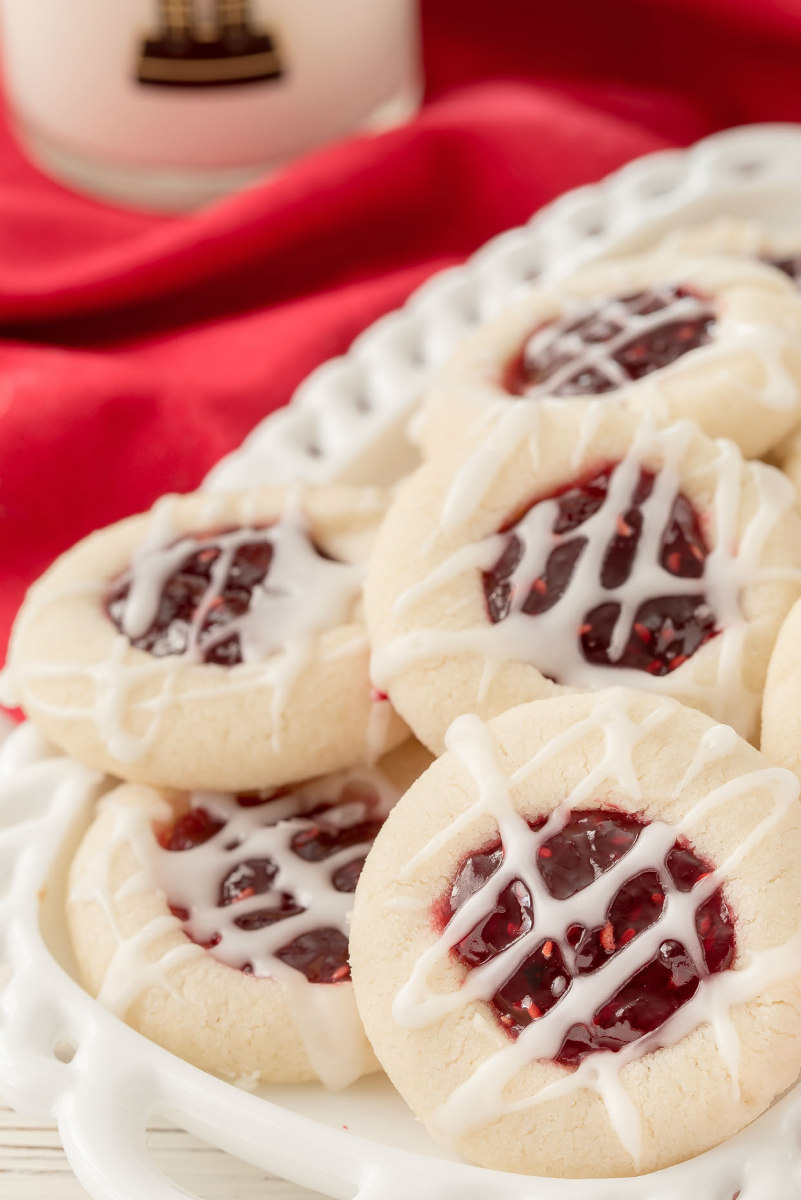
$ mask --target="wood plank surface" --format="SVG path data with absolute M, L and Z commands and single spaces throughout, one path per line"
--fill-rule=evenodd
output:
M 167 1123 L 152 1128 L 149 1138 L 154 1160 L 171 1179 L 201 1200 L 318 1200 L 318 1195 L 267 1175 L 259 1169 L 235 1159 Z M 54 1124 L 17 1115 L 0 1101 L 0 1200 L 89 1200 L 70 1168 Z

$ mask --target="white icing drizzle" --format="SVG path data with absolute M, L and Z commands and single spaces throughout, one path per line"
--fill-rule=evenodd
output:
M 453 532 L 465 519 L 465 513 L 474 513 L 480 505 L 489 489 L 511 456 L 526 439 L 532 450 L 532 464 L 536 470 L 538 458 L 537 426 L 539 422 L 540 407 L 521 404 L 508 405 L 505 400 L 491 406 L 492 412 L 497 412 L 499 418 L 493 422 L 479 450 L 468 458 L 469 469 L 462 468 L 454 478 L 443 505 L 439 526 L 443 532 Z
M 581 462 L 581 447 L 591 445 L 593 429 L 611 403 L 637 398 L 638 406 L 656 416 L 663 425 L 675 417 L 671 396 L 662 385 L 676 377 L 719 365 L 729 392 L 741 392 L 748 400 L 780 413 L 799 408 L 798 384 L 784 359 L 797 338 L 784 329 L 756 321 L 751 322 L 729 315 L 725 307 L 716 312 L 710 341 L 681 355 L 672 363 L 636 380 L 629 379 L 609 357 L 624 344 L 667 320 L 691 318 L 702 313 L 704 304 L 690 295 L 651 315 L 624 314 L 631 323 L 610 342 L 581 344 L 577 336 L 573 344 L 574 356 L 546 381 L 526 388 L 522 397 L 511 396 L 499 382 L 492 386 L 483 410 L 471 424 L 471 435 L 483 441 L 471 474 L 480 491 L 473 493 L 466 479 L 456 480 L 452 492 L 457 502 L 460 490 L 478 505 L 493 478 L 493 459 L 498 457 L 499 441 L 511 439 L 515 448 L 518 443 L 513 430 L 526 419 L 513 416 L 513 410 L 581 403 L 590 410 L 577 444 L 574 462 Z M 617 385 L 612 393 L 552 396 L 553 389 L 575 373 L 597 368 Z M 687 277 L 698 269 L 713 277 L 713 286 L 747 286 L 753 282 L 749 274 L 738 280 L 736 259 L 702 259 L 684 264 Z M 731 369 L 732 357 L 746 353 L 758 361 L 764 374 L 761 384 L 747 383 Z M 556 323 L 577 318 L 593 302 L 560 294 L 562 313 Z M 553 323 L 548 321 L 528 338 L 525 349 L 535 353 L 551 340 Z M 637 290 L 628 280 L 624 262 L 618 274 L 618 287 L 631 293 Z M 623 315 L 619 300 L 611 298 L 602 317 Z M 453 518 L 447 503 L 443 515 L 443 529 L 453 529 Z M 483 438 L 487 422 L 492 426 L 488 438 Z M 520 402 L 536 398 L 536 406 Z
M 590 371 L 598 372 L 615 390 L 627 386 L 633 381 L 625 368 L 615 361 L 614 355 L 633 342 L 667 324 L 697 321 L 714 318 L 713 302 L 691 294 L 681 297 L 672 295 L 674 285 L 666 283 L 646 289 L 663 306 L 650 313 L 637 313 L 630 310 L 620 297 L 616 297 L 588 303 L 577 301 L 569 305 L 563 315 L 555 323 L 547 322 L 533 332 L 526 342 L 523 354 L 525 367 L 551 347 L 557 334 L 561 354 L 567 355 L 564 362 L 541 383 L 524 385 L 525 398 L 553 395 L 556 389 L 574 377 Z M 579 331 L 566 332 L 562 326 L 579 320 L 594 321 L 600 326 L 617 324 L 621 327 L 605 341 L 585 341 Z
M 313 832 L 317 823 L 342 829 L 385 814 L 398 795 L 388 795 L 384 784 L 384 804 L 366 774 L 354 770 L 316 781 L 255 807 L 241 807 L 233 796 L 221 793 L 192 793 L 190 806 L 204 808 L 225 825 L 209 841 L 185 851 L 157 850 L 155 875 L 172 903 L 190 912 L 185 927 L 198 942 L 206 942 L 218 933 L 221 941 L 212 948 L 213 956 L 233 967 L 250 961 L 256 976 L 273 977 L 287 970 L 274 952 L 308 931 L 332 926 L 346 934 L 346 918 L 352 907 L 352 894 L 335 890 L 331 877 L 339 868 L 368 853 L 370 841 L 339 850 L 319 863 L 306 861 L 291 849 L 292 838 Z M 251 895 L 222 907 L 219 903 L 220 883 L 229 873 L 246 859 L 269 859 L 278 868 L 268 893 Z M 290 893 L 305 911 L 254 932 L 239 928 L 236 922 L 255 912 L 274 908 L 281 892 Z M 340 803 L 314 819 L 303 815 L 324 801 Z
M 154 958 L 152 953 L 155 943 L 165 935 L 181 929 L 181 923 L 168 912 L 156 917 L 130 937 L 123 934 L 116 916 L 115 901 L 120 897 L 150 890 L 153 884 L 149 863 L 155 842 L 150 822 L 153 817 L 168 822 L 172 817 L 172 810 L 165 800 L 149 819 L 141 809 L 119 803 L 112 791 L 98 805 L 98 812 L 114 812 L 114 825 L 110 836 L 102 848 L 86 862 L 80 879 L 73 876 L 69 897 L 70 903 L 95 903 L 100 906 L 115 938 L 114 952 L 106 967 L 102 983 L 97 996 L 99 1002 L 123 1019 L 133 1003 L 149 986 L 162 986 L 177 998 L 178 994 L 169 980 L 175 967 L 200 957 L 203 951 L 201 947 L 187 941 Z M 119 889 L 112 889 L 111 878 L 113 864 L 122 849 L 129 849 L 139 865 Z
M 376 767 L 357 767 L 307 782 L 263 805 L 242 808 L 230 794 L 197 792 L 190 795 L 190 807 L 202 807 L 226 824 L 207 842 L 184 851 L 165 851 L 156 840 L 152 824 L 173 825 L 176 812 L 164 801 L 159 812 L 122 802 L 113 792 L 101 801 L 100 810 L 114 814 L 113 833 L 73 881 L 70 902 L 97 903 L 105 914 L 116 943 L 98 994 L 99 1001 L 122 1018 L 148 987 L 162 987 L 181 1000 L 170 979 L 175 968 L 208 954 L 234 968 L 250 962 L 254 975 L 282 986 L 312 1068 L 327 1087 L 339 1090 L 360 1076 L 367 1065 L 367 1047 L 348 978 L 335 984 L 311 984 L 302 973 L 276 957 L 276 951 L 311 930 L 334 927 L 346 936 L 354 896 L 333 888 L 333 872 L 366 854 L 371 842 L 355 844 L 317 863 L 305 861 L 290 848 L 293 836 L 307 834 L 318 823 L 341 828 L 367 820 L 383 819 L 400 795 L 395 785 Z M 219 906 L 220 884 L 236 866 L 248 860 L 269 858 L 277 869 L 269 891 Z M 185 922 L 165 910 L 129 936 L 123 935 L 114 910 L 119 901 L 141 892 L 153 892 L 190 914 Z M 257 930 L 242 930 L 234 922 L 249 913 L 280 906 L 280 893 L 290 893 L 304 911 Z M 138 867 L 116 891 L 111 886 L 112 866 L 123 846 L 134 854 Z M 218 933 L 220 941 L 209 950 L 189 939 L 158 955 L 157 943 L 164 935 L 182 929 L 204 943 Z M 303 815 L 323 803 L 334 805 L 316 818 Z
M 691 422 L 682 421 L 660 431 L 646 418 L 637 427 L 628 450 L 612 472 L 602 505 L 580 527 L 561 536 L 552 532 L 559 505 L 554 499 L 537 502 L 513 529 L 525 550 L 510 580 L 512 594 L 510 614 L 494 625 L 487 616 L 480 624 L 461 630 L 421 628 L 395 638 L 372 655 L 371 675 L 377 686 L 389 691 L 394 678 L 417 662 L 464 653 L 478 655 L 485 664 L 478 701 L 482 700 L 494 674 L 505 661 L 525 661 L 564 686 L 595 690 L 613 682 L 649 691 L 675 693 L 750 736 L 760 707 L 760 693 L 747 690 L 743 677 L 743 658 L 748 625 L 739 605 L 743 588 L 768 580 L 801 580 L 798 568 L 760 566 L 763 547 L 781 514 L 795 503 L 792 485 L 777 471 L 758 463 L 751 466 L 759 499 L 742 532 L 738 532 L 742 460 L 736 446 L 725 440 L 716 441 L 717 458 L 701 470 L 715 479 L 710 514 L 714 538 L 698 578 L 679 577 L 661 566 L 662 541 L 676 496 L 682 489 L 682 462 L 696 430 Z M 714 613 L 716 636 L 694 653 L 717 650 L 717 670 L 697 679 L 693 672 L 693 657 L 661 676 L 615 663 L 627 644 L 638 607 L 644 601 L 672 595 L 694 595 Z M 520 443 L 523 430 L 513 409 L 496 430 L 498 453 L 492 443 L 469 458 L 458 473 L 443 505 L 440 528 L 446 533 L 470 519 L 495 476 Z M 408 587 L 396 601 L 392 612 L 400 614 L 461 576 L 488 570 L 498 561 L 510 535 L 497 533 L 459 548 L 422 580 Z M 629 509 L 643 467 L 656 471 L 652 494 L 641 504 L 642 526 L 630 575 L 616 587 L 602 587 L 601 570 L 610 542 L 620 531 L 621 516 Z M 533 581 L 542 577 L 553 548 L 575 538 L 587 539 L 562 596 L 546 611 L 532 616 L 522 611 Z M 588 611 L 607 601 L 621 606 L 609 652 L 610 664 L 589 663 L 582 651 L 580 630 Z
M 784 354 L 793 341 L 785 330 L 762 322 L 751 322 L 729 315 L 723 305 L 709 331 L 710 341 L 683 354 L 673 362 L 633 382 L 611 356 L 631 341 L 669 321 L 692 320 L 702 316 L 718 303 L 713 299 L 707 303 L 689 295 L 650 315 L 629 314 L 617 299 L 609 299 L 598 319 L 626 319 L 627 326 L 607 342 L 583 344 L 577 335 L 573 344 L 574 356 L 541 384 L 525 388 L 524 399 L 548 397 L 565 379 L 586 370 L 598 370 L 620 390 L 624 388 L 644 389 L 650 406 L 664 418 L 668 415 L 668 397 L 659 389 L 662 381 L 718 363 L 726 370 L 733 355 L 748 353 L 758 360 L 764 371 L 764 380 L 758 387 L 745 385 L 732 371 L 727 370 L 727 387 L 741 391 L 757 403 L 777 412 L 790 411 L 798 407 L 798 385 L 784 361 Z M 535 332 L 526 344 L 526 355 L 535 354 L 550 341 L 552 327 L 547 325 Z M 727 260 L 724 268 L 718 261 L 719 283 L 737 284 L 736 265 Z M 561 320 L 569 320 L 585 311 L 586 300 L 570 302 Z M 587 398 L 580 395 L 561 398 L 563 403 Z M 649 290 L 668 292 L 670 285 L 666 284 Z M 693 273 L 696 264 L 688 263 L 686 269 L 688 276 Z M 702 261 L 698 265 L 709 273 L 710 263 Z M 740 283 L 746 287 L 751 280 L 746 276 Z
M 539 847 L 563 827 L 573 810 L 603 805 L 603 797 L 625 792 L 636 808 L 642 797 L 632 757 L 639 740 L 673 714 L 677 703 L 666 699 L 640 724 L 632 719 L 625 694 L 612 688 L 600 694 L 589 715 L 546 744 L 532 759 L 507 777 L 500 766 L 489 730 L 475 715 L 460 716 L 447 732 L 447 747 L 466 768 L 477 794 L 474 803 L 407 863 L 399 878 L 405 879 L 482 816 L 492 815 L 504 848 L 504 858 L 495 873 L 460 906 L 440 936 L 424 951 L 395 997 L 392 1012 L 397 1023 L 406 1028 L 421 1028 L 474 1002 L 488 1001 L 546 937 L 556 943 L 569 970 L 575 955 L 566 935 L 571 924 L 594 928 L 622 885 L 644 870 L 656 870 L 666 899 L 656 923 L 624 944 L 592 974 L 574 976 L 556 1004 L 522 1030 L 517 1039 L 487 1057 L 435 1112 L 430 1127 L 446 1142 L 508 1114 L 585 1087 L 599 1093 L 614 1129 L 636 1168 L 641 1160 L 641 1120 L 619 1075 L 628 1062 L 660 1047 L 674 1044 L 702 1025 L 709 1025 L 735 1091 L 739 1088 L 739 1043 L 729 1010 L 756 997 L 772 984 L 798 974 L 801 961 L 801 933 L 781 945 L 756 953 L 737 953 L 732 969 L 707 975 L 695 914 L 798 801 L 799 783 L 791 773 L 775 767 L 756 770 L 718 786 L 696 801 L 675 826 L 655 819 L 643 827 L 633 847 L 587 887 L 564 901 L 552 897 L 536 865 Z M 655 1031 L 640 1036 L 618 1052 L 596 1051 L 534 1094 L 512 1101 L 503 1096 L 507 1086 L 531 1061 L 554 1059 L 573 1024 L 585 1022 L 669 940 L 680 942 L 694 961 L 701 980 L 693 997 Z M 685 893 L 678 892 L 666 867 L 666 857 L 679 837 L 692 838 L 693 828 L 711 811 L 759 790 L 771 796 L 771 809 L 722 863 Z M 534 927 L 488 961 L 469 971 L 456 991 L 431 990 L 428 980 L 449 957 L 451 949 L 493 908 L 500 893 L 515 879 L 522 880 L 532 899 Z M 546 764 L 597 731 L 603 735 L 603 747 L 578 783 L 537 832 L 532 830 L 511 799 L 511 788 L 541 770 Z M 687 770 L 671 797 L 676 800 L 712 764 L 729 754 L 736 739 L 732 729 L 716 725 L 704 735 Z
M 113 756 L 127 763 L 144 756 L 157 737 L 163 716 L 172 704 L 209 695 L 205 689 L 176 690 L 180 673 L 185 664 L 199 664 L 207 647 L 238 634 L 243 662 L 224 669 L 226 695 L 272 688 L 271 739 L 274 750 L 279 751 L 285 710 L 294 685 L 316 651 L 315 640 L 322 631 L 350 621 L 363 584 L 364 564 L 329 560 L 316 552 L 310 540 L 307 520 L 292 495 L 281 518 L 265 528 L 247 526 L 201 538 L 185 536 L 176 541 L 174 514 L 176 497 L 166 497 L 154 506 L 144 540 L 130 563 L 131 584 L 122 615 L 123 632 L 113 640 L 108 658 L 98 663 L 14 664 L 3 674 L 3 696 L 24 698 L 25 682 L 83 678 L 92 684 L 93 700 L 89 705 L 64 705 L 36 697 L 37 709 L 62 720 L 92 720 Z M 155 621 L 162 592 L 171 574 L 190 556 L 212 546 L 220 549 L 209 584 L 194 614 L 183 652 L 159 657 L 148 655 L 131 663 L 129 638 L 141 637 Z M 252 542 L 270 542 L 273 556 L 265 579 L 253 588 L 247 611 L 218 627 L 211 638 L 201 628 L 224 583 L 238 548 Z M 73 591 L 89 592 L 100 599 L 106 589 L 101 585 L 80 585 L 41 597 L 41 604 L 51 604 Z M 199 523 L 219 519 L 220 498 L 211 493 Z M 151 717 L 142 733 L 130 733 L 128 713 L 145 712 Z M 363 639 L 355 639 L 327 654 L 328 658 L 362 650 Z M 151 681 L 159 685 L 155 695 L 132 699 L 132 692 Z M 377 745 L 379 726 L 374 724 L 372 748 L 377 758 L 385 747 Z M 29 619 L 38 601 L 33 592 Z
M 303 644 L 321 630 L 345 622 L 361 586 L 363 571 L 362 566 L 326 559 L 316 551 L 310 539 L 307 520 L 301 510 L 290 505 L 279 520 L 266 528 L 243 527 L 201 538 L 189 536 L 166 546 L 147 545 L 133 557 L 129 574 L 131 582 L 122 617 L 122 631 L 132 640 L 143 636 L 156 620 L 160 599 L 171 575 L 191 556 L 209 549 L 220 552 L 213 564 L 209 583 L 190 623 L 183 657 L 199 662 L 205 649 L 238 634 L 243 663 L 259 662 L 290 645 Z M 225 585 L 237 553 L 243 545 L 263 542 L 272 546 L 272 557 L 265 579 L 254 587 L 245 613 L 226 622 L 211 636 L 201 634 L 210 610 Z

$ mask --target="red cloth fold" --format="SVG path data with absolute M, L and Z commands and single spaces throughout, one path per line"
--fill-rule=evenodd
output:
M 91 529 L 146 507 L 165 490 L 188 490 L 263 417 L 288 400 L 295 386 L 318 362 L 344 351 L 361 328 L 397 305 L 433 271 L 461 260 L 490 236 L 517 223 L 568 188 L 597 180 L 637 155 L 684 144 L 730 124 L 800 118 L 797 73 L 801 10 L 797 0 L 524 0 L 429 0 L 422 6 L 427 102 L 413 123 L 376 138 L 352 138 L 304 157 L 275 179 L 186 217 L 156 217 L 103 205 L 60 187 L 25 161 L 0 113 L 0 563 L 0 653 L 25 587 L 55 555 Z

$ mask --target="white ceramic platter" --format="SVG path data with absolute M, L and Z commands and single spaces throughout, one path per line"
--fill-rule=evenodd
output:
M 600 1181 L 543 1180 L 492 1172 L 454 1160 L 432 1142 L 382 1076 L 365 1079 L 338 1095 L 314 1085 L 266 1089 L 253 1094 L 203 1073 L 141 1037 L 101 1007 L 77 984 L 63 918 L 65 870 L 97 797 L 110 782 L 58 753 L 25 725 L 7 738 L 0 753 L 0 956 L 10 968 L 10 980 L 0 998 L 0 1091 L 20 1111 L 56 1118 L 69 1160 L 84 1187 L 97 1200 L 179 1200 L 189 1194 L 166 1180 L 148 1156 L 145 1130 L 152 1117 L 161 1116 L 254 1165 L 341 1200 L 731 1200 L 801 1200 L 801 1084 L 738 1137 L 689 1163 L 640 1179 Z M 384 483 L 401 476 L 416 460 L 404 431 L 423 383 L 469 325 L 492 314 L 534 276 L 554 278 L 581 262 L 644 247 L 672 228 L 727 214 L 758 219 L 777 232 L 789 232 L 801 211 L 801 129 L 793 126 L 754 126 L 714 136 L 686 152 L 665 152 L 636 161 L 600 184 L 569 193 L 540 213 L 529 225 L 496 237 L 465 265 L 431 279 L 402 310 L 381 320 L 359 338 L 347 355 L 322 366 L 301 387 L 289 406 L 258 426 L 240 450 L 219 463 L 207 485 L 219 489 L 267 480 Z
M 572 190 L 541 210 L 528 224 L 492 239 L 462 266 L 438 273 L 417 290 L 403 308 L 384 317 L 358 337 L 346 355 L 328 361 L 306 378 L 287 406 L 257 426 L 239 449 L 219 462 L 206 481 L 210 488 L 234 489 L 268 480 L 388 484 L 416 465 L 418 454 L 406 437 L 407 425 L 421 391 L 434 369 L 449 355 L 457 341 L 477 323 L 492 316 L 534 279 L 553 280 L 565 275 L 581 263 L 647 247 L 673 228 L 709 221 L 721 215 L 757 219 L 779 234 L 801 229 L 801 127 L 793 125 L 754 125 L 724 132 L 699 142 L 688 151 L 664 151 L 634 161 L 599 184 Z

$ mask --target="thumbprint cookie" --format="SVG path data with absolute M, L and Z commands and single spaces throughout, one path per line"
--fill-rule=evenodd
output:
M 511 710 L 486 725 L 475 715 L 460 716 L 447 733 L 448 751 L 414 784 L 381 829 L 357 888 L 351 931 L 351 967 L 359 1010 L 376 1055 L 403 1097 L 437 1140 L 480 1165 L 508 1171 L 563 1177 L 616 1177 L 654 1171 L 699 1154 L 743 1128 L 795 1081 L 801 1068 L 801 810 L 798 778 L 768 761 L 727 727 L 677 703 L 620 688 L 538 701 Z
M 618 407 L 629 413 L 648 412 L 663 425 L 684 418 L 695 420 L 708 435 L 733 438 L 748 457 L 761 456 L 801 420 L 801 296 L 785 272 L 761 262 L 723 256 L 695 258 L 653 253 L 636 257 L 598 262 L 555 285 L 534 288 L 463 342 L 432 382 L 414 425 L 425 456 L 438 455 L 456 439 L 481 440 L 488 416 L 500 410 L 514 423 L 516 410 L 535 403 L 539 406 Z
M 745 460 L 732 441 L 706 438 L 691 421 L 659 429 L 613 410 L 545 412 L 531 407 L 512 431 L 502 418 L 481 446 L 425 463 L 401 488 L 379 534 L 368 571 L 366 613 L 373 650 L 372 677 L 421 740 L 438 754 L 449 721 L 467 711 L 488 718 L 520 703 L 566 691 L 622 685 L 673 696 L 730 724 L 749 740 L 756 736 L 768 659 L 783 618 L 801 592 L 801 519 L 790 482 L 775 468 Z
M 177 788 L 245 789 L 267 787 L 339 769 L 355 761 L 373 761 L 407 735 L 406 729 L 368 680 L 369 653 L 362 613 L 362 585 L 366 561 L 388 500 L 374 489 L 262 489 L 236 494 L 166 497 L 151 512 L 97 532 L 63 555 L 31 589 L 12 630 L 6 686 L 26 713 L 60 747 L 81 761 L 130 781 Z
M 348 959 L 348 921 L 354 890 L 367 852 L 389 809 L 431 759 L 416 742 L 408 741 L 372 767 L 354 767 L 309 781 L 259 793 L 169 792 L 135 784 L 122 784 L 104 797 L 74 859 L 70 873 L 68 915 L 71 937 L 83 980 L 91 993 L 140 1032 L 196 1065 L 227 1078 L 281 1083 L 317 1079 L 337 1089 L 377 1067 L 354 1006 Z

